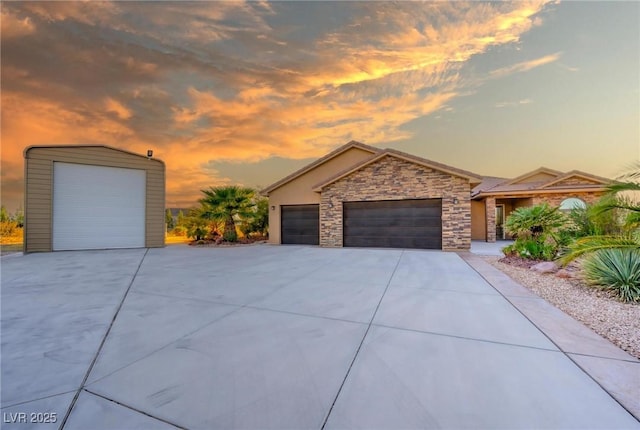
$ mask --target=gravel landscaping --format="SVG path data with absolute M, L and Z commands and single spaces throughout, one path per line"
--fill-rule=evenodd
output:
M 487 256 L 484 259 L 519 283 L 584 324 L 632 355 L 640 359 L 640 304 L 621 303 L 613 294 L 586 285 L 578 276 L 574 278 L 560 278 L 554 274 L 540 274 L 526 267 L 520 267 L 499 261 L 501 257 Z

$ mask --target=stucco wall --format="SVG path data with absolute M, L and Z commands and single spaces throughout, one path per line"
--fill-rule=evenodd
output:
M 320 194 L 312 189 L 317 184 L 341 171 L 345 170 L 359 162 L 372 156 L 372 153 L 359 148 L 354 147 L 319 165 L 291 181 L 269 193 L 269 243 L 281 244 L 281 231 L 280 206 L 284 205 L 301 204 L 316 204 L 320 203 Z
M 484 200 L 475 200 L 471 202 L 471 236 L 472 240 L 486 240 L 486 229 L 485 204 Z
M 322 190 L 320 205 L 320 246 L 339 247 L 343 246 L 343 212 L 342 201 L 365 201 L 433 198 L 442 198 L 442 246 L 444 250 L 466 250 L 470 249 L 471 222 L 470 184 L 468 180 L 432 169 L 391 156 L 387 156 L 329 185 Z M 458 201 L 457 205 L 453 203 L 455 197 Z

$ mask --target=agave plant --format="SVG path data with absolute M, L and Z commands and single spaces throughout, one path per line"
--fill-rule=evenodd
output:
M 616 249 L 601 249 L 592 254 L 585 262 L 584 267 L 585 279 L 591 284 L 607 290 L 613 290 L 624 302 L 640 302 L 640 251 L 636 249 L 614 248 Z

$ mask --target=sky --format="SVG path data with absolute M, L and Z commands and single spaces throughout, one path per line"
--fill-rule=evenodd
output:
M 23 204 L 23 150 L 33 144 L 103 144 L 143 154 L 150 148 L 167 167 L 167 207 L 194 206 L 205 187 L 234 184 L 263 188 L 352 139 L 381 148 L 393 148 L 482 175 L 513 177 L 542 166 L 564 171 L 576 169 L 607 177 L 615 177 L 640 157 L 640 2 L 561 2 L 545 0 L 508 2 L 364 2 L 1 2 L 1 201 L 11 212 Z

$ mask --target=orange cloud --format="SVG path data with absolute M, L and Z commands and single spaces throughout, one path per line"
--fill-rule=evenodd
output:
M 491 77 L 497 78 L 506 76 L 514 73 L 525 72 L 544 65 L 557 61 L 560 57 L 562 53 L 557 53 L 548 55 L 535 59 L 524 62 L 518 63 L 514 65 L 503 68 L 498 69 L 491 72 Z
M 470 90 L 460 73 L 468 60 L 493 46 L 515 42 L 536 23 L 545 1 L 505 3 L 415 3 L 358 2 L 341 4 L 350 17 L 344 25 L 309 36 L 312 32 L 295 33 L 295 25 L 272 27 L 269 18 L 287 11 L 288 3 L 245 2 L 141 3 L 113 2 L 34 2 L 2 4 L 3 72 L 2 108 L 3 183 L 20 182 L 22 149 L 31 144 L 101 143 L 143 153 L 150 147 L 167 165 L 167 201 L 174 206 L 197 200 L 201 188 L 230 181 L 207 167 L 210 161 L 254 162 L 270 157 L 307 158 L 321 155 L 352 138 L 371 144 L 396 142 L 412 137 L 403 124 L 446 108 L 453 99 Z M 557 60 L 560 54 L 555 54 L 495 71 L 492 78 L 523 71 Z M 66 24 L 75 24 L 74 31 L 67 30 Z

